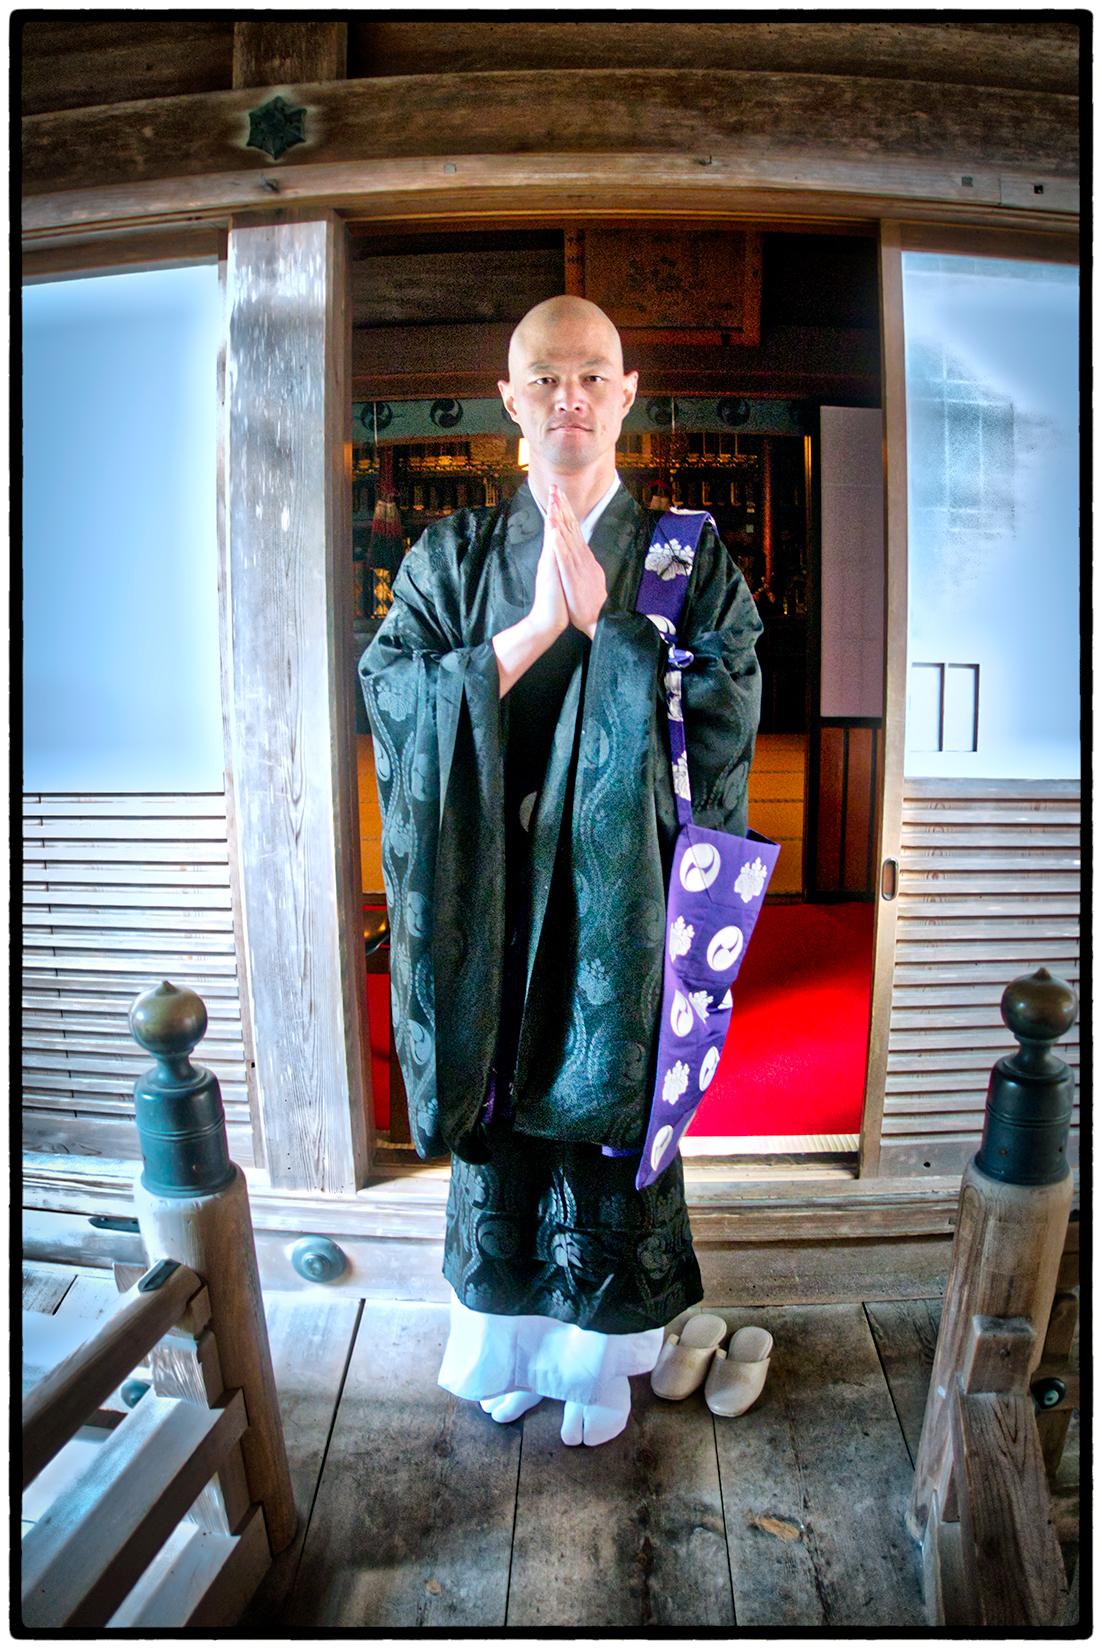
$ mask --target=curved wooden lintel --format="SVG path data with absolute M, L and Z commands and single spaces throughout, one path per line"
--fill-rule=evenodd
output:
M 584 219 L 630 217 L 837 220 L 872 222 L 885 215 L 1060 235 L 1074 234 L 1078 223 L 1078 185 L 1063 179 L 1032 179 L 1019 174 L 962 172 L 954 165 L 812 156 L 767 158 L 713 153 L 705 164 L 691 154 L 616 154 L 467 155 L 335 162 L 281 169 L 277 177 L 252 169 L 55 192 L 25 197 L 21 216 L 25 249 L 91 236 L 163 229 L 208 228 L 245 215 L 333 208 L 352 221 L 483 219 L 519 222 L 545 217 Z M 279 183 L 278 193 L 265 186 L 262 176 Z

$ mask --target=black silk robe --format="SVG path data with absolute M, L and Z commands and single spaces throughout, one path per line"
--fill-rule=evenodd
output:
M 498 1041 L 505 942 L 504 761 L 509 732 L 509 697 L 499 701 L 497 665 L 490 638 L 529 612 L 543 533 L 542 517 L 525 484 L 513 500 L 494 508 L 463 511 L 429 528 L 401 565 L 390 611 L 360 663 L 360 675 L 374 738 L 383 821 L 382 859 L 391 926 L 391 992 L 396 1041 L 407 1090 L 413 1139 L 422 1156 L 446 1149 L 475 1164 L 488 1155 L 481 1119 Z M 579 651 L 557 721 L 546 776 L 529 824 L 531 899 L 520 1035 L 510 1096 L 516 1131 L 548 1140 L 641 1149 L 654 1080 L 665 936 L 665 891 L 677 829 L 661 692 L 666 643 L 634 604 L 654 521 L 622 487 L 599 518 L 590 546 L 606 572 L 609 596 L 591 648 Z M 741 572 L 709 527 L 700 539 L 679 639 L 696 657 L 685 674 L 683 694 L 696 823 L 743 834 L 747 826 L 747 782 L 759 709 L 760 681 L 754 647 L 761 626 Z

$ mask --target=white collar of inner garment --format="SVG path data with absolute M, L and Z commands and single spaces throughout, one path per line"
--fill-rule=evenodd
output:
M 621 485 L 619 475 L 615 474 L 612 485 L 606 493 L 590 511 L 579 525 L 584 540 L 588 544 L 599 519 Z M 542 517 L 546 520 L 546 511 L 533 491 L 532 496 Z

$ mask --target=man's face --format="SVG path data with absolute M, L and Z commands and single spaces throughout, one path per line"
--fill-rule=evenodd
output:
M 510 380 L 499 384 L 506 409 L 520 426 L 529 443 L 531 462 L 551 474 L 574 474 L 589 467 L 614 448 L 624 419 L 635 398 L 638 373 L 624 374 L 618 336 L 610 323 L 597 313 L 580 310 L 546 317 L 535 316 L 524 322 L 510 349 Z

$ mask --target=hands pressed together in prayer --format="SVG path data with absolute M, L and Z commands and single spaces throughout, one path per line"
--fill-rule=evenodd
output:
M 537 567 L 533 604 L 526 618 L 492 638 L 498 661 L 500 695 L 504 696 L 527 669 L 572 624 L 593 640 L 599 615 L 608 596 L 605 572 L 585 541 L 571 505 L 560 487 L 550 484 L 543 545 Z

